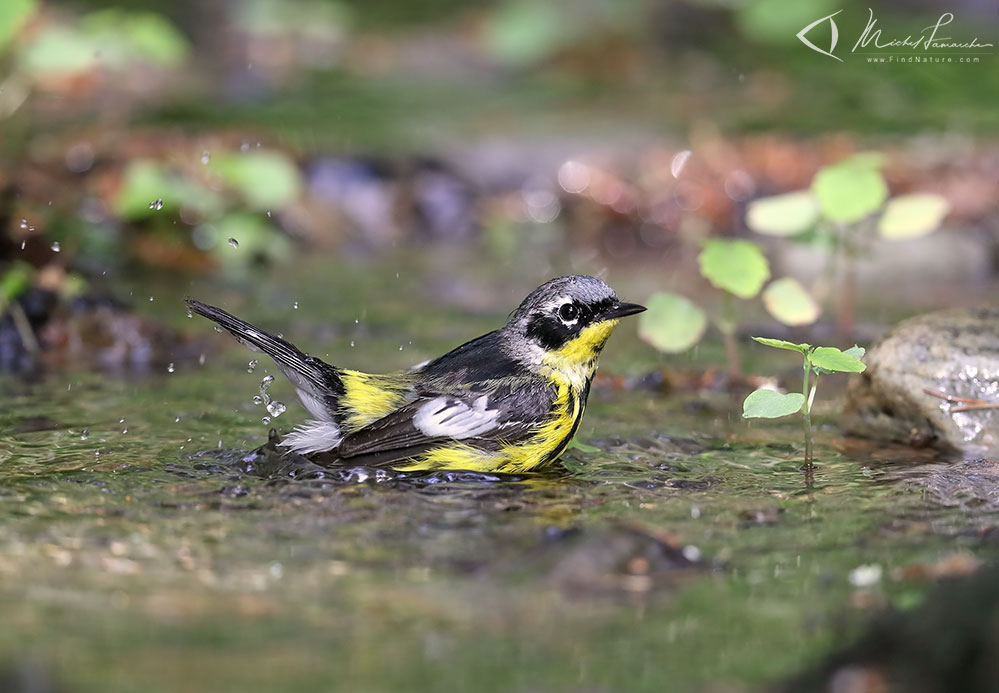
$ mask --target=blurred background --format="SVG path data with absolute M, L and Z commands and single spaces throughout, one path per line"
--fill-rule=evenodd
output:
M 825 0 L 647 0 L 363 2 L 305 1 L 128 2 L 9 0 L 0 14 L 0 262 L 19 268 L 11 287 L 34 283 L 71 296 L 93 293 L 127 272 L 237 275 L 316 250 L 360 259 L 427 244 L 465 249 L 490 267 L 529 267 L 531 276 L 637 265 L 642 292 L 671 285 L 698 291 L 696 269 L 685 275 L 706 237 L 746 235 L 745 206 L 755 198 L 806 188 L 820 167 L 869 149 L 884 153 L 884 175 L 893 194 L 920 191 L 945 196 L 952 233 L 939 240 L 869 249 L 866 279 L 900 299 L 938 302 L 983 290 L 997 263 L 996 119 L 999 77 L 987 54 L 980 65 L 871 65 L 857 54 L 842 62 L 808 49 L 794 35 L 807 24 L 836 11 L 843 54 L 866 24 L 866 4 Z M 880 2 L 877 17 L 887 35 L 918 35 L 944 12 L 934 2 Z M 998 23 L 993 0 L 955 0 L 950 35 L 985 39 Z M 797 244 L 785 242 L 771 248 L 775 272 L 814 276 L 816 261 Z M 829 42 L 829 26 L 822 25 L 808 39 Z M 465 264 L 439 260 L 460 278 Z
M 996 500 L 972 505 L 955 482 L 945 502 L 930 502 L 899 470 L 940 463 L 933 453 L 844 439 L 836 426 L 843 387 L 824 377 L 817 413 L 818 486 L 802 486 L 799 424 L 745 424 L 739 395 L 759 385 L 801 384 L 801 364 L 766 354 L 747 337 L 761 334 L 817 344 L 867 344 L 904 316 L 999 299 L 999 82 L 998 0 L 233 0 L 1 0 L 0 10 L 0 412 L 0 690 L 747 690 L 782 679 L 851 634 L 873 608 L 914 608 L 934 577 L 971 572 L 995 554 Z M 504 481 L 442 477 L 394 480 L 362 470 L 300 479 L 283 467 L 259 470 L 241 456 L 304 418 L 288 383 L 264 383 L 270 367 L 184 314 L 184 295 L 220 305 L 339 365 L 376 371 L 407 367 L 497 326 L 533 286 L 570 271 L 603 276 L 626 299 L 655 308 L 619 327 L 605 354 L 576 446 L 551 475 Z M 969 62 L 871 62 L 886 49 L 853 46 L 873 16 L 885 39 L 923 36 L 948 13 L 943 34 L 981 47 L 949 50 Z M 899 48 L 894 55 L 937 56 L 936 50 Z

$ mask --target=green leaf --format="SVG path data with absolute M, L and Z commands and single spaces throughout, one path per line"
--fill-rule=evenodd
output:
M 33 266 L 23 261 L 15 261 L 0 277 L 0 306 L 3 306 L 19 297 L 30 286 L 35 273 Z
M 741 298 L 748 299 L 757 295 L 765 282 L 770 276 L 769 266 L 760 246 L 752 242 L 744 240 L 725 240 L 713 239 L 707 241 L 698 258 L 702 275 L 716 287 L 727 291 Z
M 762 300 L 766 309 L 775 319 L 787 325 L 804 325 L 813 323 L 818 317 L 820 313 L 819 305 L 800 283 L 795 278 L 785 277 L 770 283 L 762 294 Z
M 297 198 L 301 189 L 301 175 L 296 165 L 286 156 L 278 152 L 268 151 L 253 151 L 245 153 L 234 153 L 222 154 L 212 159 L 212 168 L 240 193 L 249 205 L 259 210 L 283 208 Z
M 764 345 L 776 348 L 796 351 L 800 353 L 807 353 L 810 348 L 811 350 L 811 345 L 806 343 L 798 344 L 782 340 L 770 338 L 752 337 L 753 340 Z
M 36 0 L 4 0 L 0 5 L 0 50 L 2 50 L 15 34 L 20 30 L 36 8 Z
M 46 77 L 54 75 L 71 75 L 89 70 L 95 65 L 98 49 L 94 42 L 74 28 L 51 26 L 42 29 L 35 39 L 22 50 L 20 57 L 22 68 L 33 77 Z
M 854 357 L 859 360 L 862 359 L 866 352 L 866 349 L 857 345 L 844 350 L 844 353 Z
M 887 204 L 878 224 L 878 231 L 882 237 L 892 240 L 919 237 L 930 233 L 937 229 L 950 208 L 948 201 L 940 195 L 925 193 L 919 193 L 892 198 Z
M 552 55 L 566 45 L 572 38 L 575 30 L 558 9 L 548 3 L 525 0 L 508 0 L 496 6 L 486 20 L 484 31 L 484 48 L 496 59 L 509 65 L 524 66 L 540 61 Z
M 809 189 L 755 200 L 748 204 L 746 222 L 748 227 L 758 233 L 777 236 L 790 236 L 802 233 L 814 225 L 819 216 L 818 206 L 814 196 Z
M 117 67 L 129 67 L 128 63 L 137 59 L 168 67 L 178 66 L 185 59 L 188 49 L 188 43 L 180 32 L 164 17 L 153 12 L 132 11 L 110 8 L 89 13 L 80 20 L 79 26 L 105 49 L 110 47 L 117 55 L 110 62 Z
M 251 268 L 261 260 L 276 261 L 286 260 L 290 256 L 292 248 L 288 238 L 276 228 L 262 215 L 243 212 L 234 212 L 226 215 L 215 225 L 207 225 L 213 235 L 212 242 L 212 253 L 222 266 L 230 270 L 241 272 Z M 230 238 L 237 242 L 236 247 L 229 243 Z
M 703 311 L 685 297 L 670 293 L 660 292 L 650 297 L 646 302 L 647 310 L 639 316 L 638 332 L 641 338 L 659 350 L 668 353 L 679 353 L 687 350 L 699 341 L 707 327 L 707 320 Z
M 114 212 L 120 217 L 126 220 L 136 220 L 145 218 L 155 213 L 161 213 L 164 208 L 175 213 L 179 201 L 175 188 L 175 182 L 157 162 L 139 159 L 131 161 L 123 173 L 122 180 L 113 203 Z M 163 205 L 159 211 L 148 206 L 158 200 L 162 201 Z
M 822 214 L 831 221 L 848 224 L 857 222 L 876 211 L 888 196 L 887 186 L 880 172 L 865 159 L 861 159 L 859 163 L 853 159 L 821 169 L 813 180 L 812 189 L 816 197 Z
M 182 207 L 194 212 L 203 219 L 217 217 L 222 211 L 223 201 L 218 193 L 205 186 L 174 174 L 156 161 L 139 159 L 130 163 L 123 173 L 122 182 L 113 201 L 113 208 L 116 214 L 126 220 L 135 221 L 159 215 L 175 214 Z M 161 201 L 163 205 L 157 209 L 156 201 Z
M 862 372 L 866 369 L 866 365 L 853 355 L 844 352 L 834 347 L 818 347 L 807 356 L 813 367 L 827 373 L 846 372 Z
M 744 401 L 743 418 L 777 418 L 793 414 L 799 411 L 805 402 L 805 397 L 800 393 L 790 393 L 784 394 L 768 389 L 761 389 L 753 392 Z

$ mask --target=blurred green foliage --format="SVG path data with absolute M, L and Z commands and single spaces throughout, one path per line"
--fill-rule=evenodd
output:
M 111 70 L 127 70 L 138 61 L 165 67 L 178 67 L 187 56 L 189 48 L 187 41 L 172 24 L 160 15 L 152 12 L 130 12 L 114 9 L 107 9 L 85 15 L 72 24 L 47 26 L 30 42 L 25 45 L 19 56 L 19 64 L 30 75 L 39 77 L 82 72 L 98 66 Z
M 5 0 L 0 3 L 0 52 L 11 39 L 21 28 L 36 9 L 36 0 Z
M 280 209 L 293 201 L 300 194 L 302 187 L 301 175 L 296 164 L 285 155 L 279 152 L 254 150 L 246 153 L 225 153 L 212 157 L 209 170 L 216 172 L 236 191 L 240 194 L 247 205 L 257 210 Z

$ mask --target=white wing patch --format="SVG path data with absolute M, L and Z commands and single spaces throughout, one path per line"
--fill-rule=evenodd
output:
M 279 445 L 290 448 L 293 452 L 304 454 L 329 451 L 338 446 L 342 440 L 342 436 L 339 426 L 331 421 L 322 421 L 311 420 L 295 428 L 293 432 L 287 435 Z
M 446 437 L 461 439 L 482 435 L 494 429 L 500 411 L 487 409 L 488 395 L 481 395 L 470 405 L 464 402 L 447 397 L 438 397 L 419 407 L 413 419 L 414 425 L 423 433 L 429 437 Z

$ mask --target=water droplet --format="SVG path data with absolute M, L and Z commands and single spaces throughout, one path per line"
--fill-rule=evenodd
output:
M 250 373 L 254 372 L 254 371 L 258 364 L 258 360 L 254 359 L 249 361 L 248 364 L 247 368 L 247 372 Z
M 250 147 L 250 145 L 248 141 L 243 141 L 240 146 L 240 151 L 245 152 L 249 151 Z
M 267 409 L 270 414 L 274 417 L 278 417 L 285 412 L 287 408 L 285 404 L 279 401 L 272 401 L 267 405 Z
M 350 342 L 350 347 L 353 348 L 355 347 L 355 342 L 356 341 L 352 340 Z
M 218 333 L 222 333 L 223 331 L 223 329 L 219 326 L 215 325 L 217 326 L 213 326 L 213 330 Z
M 167 368 L 167 372 L 172 374 L 175 370 L 175 364 L 172 362 L 168 364 Z
M 27 219 L 22 219 L 20 223 L 20 227 L 22 230 L 26 230 L 28 228 L 28 224 L 26 220 Z
M 220 448 L 222 447 L 222 440 L 221 438 L 218 440 L 217 447 Z
M 153 302 L 154 300 L 154 296 L 151 295 L 149 298 L 149 302 Z
M 270 218 L 272 217 L 272 213 L 271 210 L 267 210 L 266 213 L 268 218 Z
M 274 376 L 270 375 L 266 375 L 262 380 L 260 384 L 260 392 L 263 393 L 270 387 L 274 380 Z
M 20 247 L 22 251 L 25 249 L 26 245 L 26 241 L 24 240 L 22 240 L 21 245 Z
M 399 351 L 403 351 L 404 348 L 403 345 L 400 345 L 399 347 Z
M 175 418 L 175 423 L 179 423 L 181 421 L 181 417 L 179 416 Z
M 85 428 L 81 430 L 80 440 L 87 440 L 89 436 L 89 428 Z
M 210 162 L 211 156 L 209 150 L 203 150 L 201 157 L 201 164 L 206 165 Z
M 199 356 L 199 365 L 203 366 L 205 364 L 206 358 L 206 354 L 202 352 Z
M 60 242 L 56 241 L 51 244 L 51 250 L 54 252 L 58 253 L 61 251 L 61 247 Z
M 670 170 L 674 178 L 679 178 L 692 153 L 690 150 L 681 150 L 675 154 L 671 161 Z
M 193 318 L 193 313 L 192 309 L 188 308 L 187 311 L 187 318 Z
M 294 301 L 293 306 L 294 309 L 297 310 L 299 309 L 299 303 L 298 301 Z
M 238 240 L 232 237 L 228 238 L 228 243 L 231 247 L 235 248 L 239 248 L 239 244 Z
M 266 424 L 270 424 L 271 420 L 269 416 L 265 416 L 261 418 L 261 422 L 266 425 Z
M 119 421 L 120 424 L 124 424 L 125 422 L 125 418 L 121 418 Z
M 164 204 L 162 199 L 157 199 L 149 203 L 149 209 L 154 209 L 152 210 L 158 211 L 163 208 Z
M 126 427 L 122 429 L 121 434 L 124 435 L 128 433 L 128 428 Z

